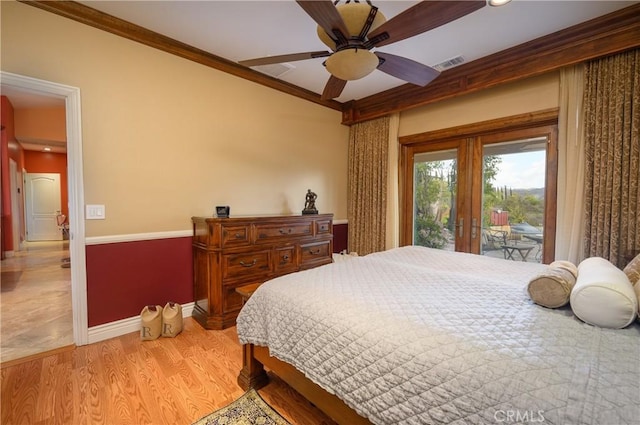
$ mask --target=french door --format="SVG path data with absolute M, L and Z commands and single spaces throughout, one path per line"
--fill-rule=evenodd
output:
M 546 125 L 537 127 L 489 132 L 461 137 L 450 137 L 403 145 L 403 179 L 402 245 L 411 244 L 485 255 L 514 260 L 548 262 L 553 260 L 555 235 L 557 154 L 556 125 Z

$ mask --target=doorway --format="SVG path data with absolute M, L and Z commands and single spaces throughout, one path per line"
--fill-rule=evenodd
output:
M 402 243 L 426 246 L 433 248 L 472 253 L 519 261 L 550 262 L 554 257 L 555 233 L 557 154 L 556 126 L 542 123 L 536 127 L 529 122 L 521 128 L 497 127 L 489 131 L 486 125 L 475 135 L 473 125 L 466 135 L 463 128 L 425 134 L 425 139 L 417 143 L 415 135 L 403 147 L 403 198 Z
M 68 192 L 69 218 L 69 236 L 68 247 L 71 260 L 71 300 L 73 339 L 74 345 L 84 345 L 88 343 L 88 322 L 87 318 L 85 248 L 83 180 L 82 159 L 82 146 L 80 112 L 80 93 L 78 88 L 1 71 L 1 80 L 2 94 L 13 91 L 35 96 L 54 97 L 65 101 L 66 117 Z

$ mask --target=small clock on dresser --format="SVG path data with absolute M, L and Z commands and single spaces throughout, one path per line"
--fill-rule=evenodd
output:
M 216 206 L 216 216 L 219 218 L 228 218 L 230 213 L 230 207 L 228 206 Z

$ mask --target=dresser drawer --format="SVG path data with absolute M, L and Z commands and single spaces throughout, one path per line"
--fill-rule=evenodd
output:
M 301 268 L 306 268 L 316 266 L 320 263 L 322 264 L 331 262 L 331 240 L 316 242 L 300 245 L 300 264 Z
M 222 225 L 222 246 L 225 248 L 236 246 L 241 246 L 250 244 L 250 226 L 247 225 L 243 226 L 230 226 Z
M 286 223 L 274 224 L 259 224 L 255 225 L 256 235 L 256 243 L 267 243 L 290 238 L 309 236 L 313 235 L 313 222 L 284 222 Z
M 279 247 L 275 249 L 276 261 L 275 268 L 276 274 L 282 274 L 291 272 L 296 271 L 297 266 L 296 255 L 296 250 L 295 246 L 288 246 L 286 247 Z
M 319 235 L 328 234 L 332 234 L 332 220 L 319 220 L 315 222 L 316 226 L 316 234 Z
M 222 275 L 223 281 L 229 279 L 242 279 L 267 274 L 271 272 L 271 251 L 267 249 L 266 250 L 239 253 L 231 253 L 222 255 Z

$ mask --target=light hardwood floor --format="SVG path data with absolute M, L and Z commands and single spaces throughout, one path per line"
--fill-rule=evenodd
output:
M 0 329 L 0 359 L 1 363 L 73 344 L 73 335 L 70 268 L 61 267 L 63 258 L 69 258 L 68 241 L 52 241 L 50 242 L 27 242 L 25 250 L 17 252 L 13 257 L 2 260 L 1 264 Z
M 192 318 L 185 318 L 183 332 L 174 338 L 162 338 L 152 341 L 141 341 L 138 332 L 3 368 L 1 372 L 1 424 L 8 424 L 152 424 L 189 424 L 232 401 L 244 393 L 235 381 L 241 366 L 241 347 L 238 341 L 235 327 L 220 331 L 206 331 Z M 272 376 L 272 381 L 258 393 L 292 424 L 309 425 L 322 424 L 335 425 L 335 423 L 279 379 Z

